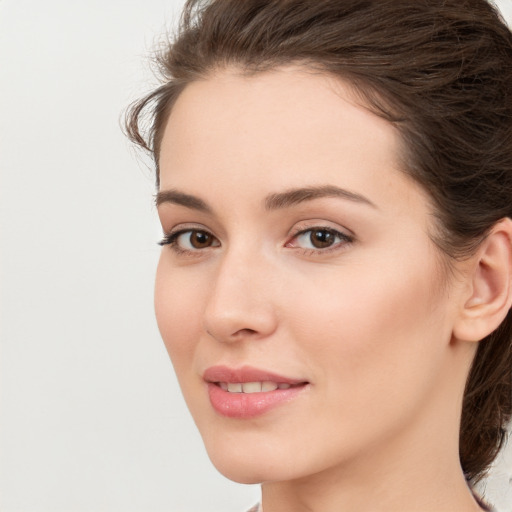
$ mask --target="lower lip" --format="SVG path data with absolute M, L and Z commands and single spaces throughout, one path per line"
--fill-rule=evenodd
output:
M 278 406 L 286 403 L 298 396 L 307 386 L 307 384 L 297 386 L 286 389 L 277 389 L 273 391 L 254 393 L 231 393 L 222 389 L 217 385 L 212 383 L 208 383 L 208 390 L 210 401 L 215 411 L 223 416 L 231 418 L 247 419 L 259 416 Z

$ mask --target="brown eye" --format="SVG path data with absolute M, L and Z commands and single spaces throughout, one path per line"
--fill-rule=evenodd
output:
M 192 247 L 196 249 L 201 249 L 211 247 L 213 243 L 214 239 L 209 233 L 202 231 L 190 231 L 188 236 L 189 238 L 189 242 Z M 187 236 L 186 232 L 183 236 Z
M 199 230 L 192 230 L 194 229 L 181 232 L 175 237 L 175 244 L 184 250 L 196 250 L 207 249 L 207 248 L 220 245 L 217 239 L 207 231 Z
M 164 238 L 160 243 L 161 246 L 168 245 L 177 252 L 190 251 L 188 252 L 198 251 L 203 249 L 207 249 L 211 247 L 219 247 L 220 243 L 218 239 L 210 233 L 208 231 L 196 229 L 185 229 L 166 236 Z
M 298 248 L 315 251 L 340 248 L 354 241 L 353 237 L 331 228 L 323 227 L 315 227 L 303 230 L 294 237 L 286 246 L 293 248 Z
M 312 246 L 319 249 L 329 247 L 335 243 L 336 239 L 336 234 L 330 230 L 322 229 L 314 229 L 310 231 L 310 241 Z

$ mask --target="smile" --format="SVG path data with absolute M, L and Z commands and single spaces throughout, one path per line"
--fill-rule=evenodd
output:
M 224 417 L 238 419 L 248 419 L 258 417 L 279 406 L 284 406 L 297 398 L 310 388 L 308 381 L 281 376 L 267 371 L 245 366 L 241 368 L 231 368 L 224 366 L 215 366 L 207 369 L 203 374 L 203 378 L 207 386 L 207 390 L 210 403 L 216 413 Z
M 269 381 L 263 381 L 261 382 L 245 382 L 241 383 L 223 382 L 216 383 L 221 389 L 230 393 L 249 393 L 247 394 L 256 393 L 269 392 L 278 389 L 289 389 L 292 385 L 288 383 L 280 383 Z

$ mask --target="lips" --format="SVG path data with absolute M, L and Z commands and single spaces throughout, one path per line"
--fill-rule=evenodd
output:
M 222 390 L 234 393 L 257 393 L 273 391 L 277 389 L 288 389 L 292 386 L 287 383 L 280 383 L 272 381 L 263 381 L 259 382 L 239 382 L 235 383 L 229 382 L 221 382 L 217 383 Z
M 216 412 L 223 416 L 242 419 L 261 415 L 279 405 L 284 405 L 302 393 L 308 386 L 308 382 L 303 380 L 291 378 L 247 366 L 237 369 L 220 366 L 216 366 L 207 369 L 204 373 L 203 378 L 207 382 L 210 401 Z

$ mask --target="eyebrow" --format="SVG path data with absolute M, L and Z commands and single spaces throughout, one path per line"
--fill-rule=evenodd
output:
M 304 202 L 327 197 L 336 197 L 348 200 L 354 202 L 368 205 L 374 208 L 378 208 L 375 204 L 363 195 L 332 185 L 324 185 L 291 189 L 283 192 L 270 194 L 265 199 L 264 204 L 266 210 L 274 210 L 287 208 Z M 211 207 L 203 200 L 196 196 L 177 191 L 172 189 L 157 192 L 155 202 L 157 207 L 165 203 L 170 203 L 207 213 L 212 213 Z
M 212 211 L 205 201 L 195 196 L 180 192 L 176 190 L 170 189 L 169 190 L 159 191 L 156 196 L 155 201 L 157 207 L 164 203 L 170 203 L 183 206 L 192 209 L 207 213 L 212 213 Z
M 377 209 L 377 207 L 374 203 L 364 196 L 354 192 L 331 185 L 318 186 L 291 189 L 281 193 L 270 194 L 265 200 L 265 208 L 268 210 L 273 210 L 285 208 L 304 202 L 327 197 L 336 197 L 359 203 L 365 204 Z

